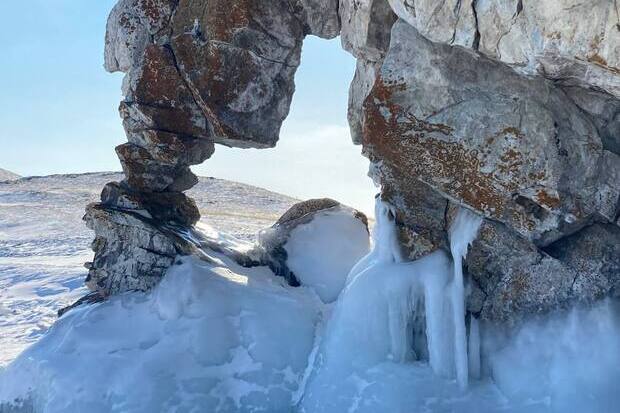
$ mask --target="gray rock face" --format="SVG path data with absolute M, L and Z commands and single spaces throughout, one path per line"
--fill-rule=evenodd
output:
M 155 225 L 151 225 L 138 214 L 134 215 L 124 212 L 120 212 L 92 203 L 87 209 L 85 220 L 88 227 L 94 231 L 97 235 L 92 245 L 95 255 L 94 261 L 86 266 L 90 270 L 85 284 L 92 290 L 100 292 L 102 296 L 121 292 L 134 290 L 145 291 L 156 285 L 167 269 L 172 265 L 177 252 L 172 241 L 159 231 Z
M 490 221 L 485 221 L 466 261 L 469 273 L 485 295 L 479 307 L 471 310 L 481 313 L 487 319 L 511 322 L 516 322 L 527 315 L 547 312 L 554 309 L 566 307 L 575 302 L 589 302 L 609 296 L 619 297 L 620 277 L 620 228 L 612 224 L 594 224 L 541 250 L 536 248 L 521 237 L 517 236 L 504 225 Z
M 390 0 L 390 4 L 398 15 L 431 41 L 472 48 L 487 56 L 504 63 L 527 75 L 542 74 L 547 78 L 585 87 L 594 87 L 620 98 L 620 81 L 617 76 L 620 69 L 620 37 L 618 8 L 614 1 L 604 0 L 581 2 L 574 0 L 532 1 L 515 0 L 467 1 L 451 0 L 438 3 L 431 0 Z
M 356 71 L 349 89 L 349 102 L 347 115 L 352 139 L 355 144 L 362 144 L 362 106 L 372 87 L 376 76 L 390 43 L 390 29 L 396 20 L 396 16 L 389 6 L 387 0 L 340 0 L 339 9 L 342 22 L 341 40 L 343 48 L 352 54 L 357 58 Z
M 339 10 L 342 27 L 341 32 L 341 39 L 343 48 L 358 58 L 376 62 L 382 59 L 390 43 L 390 29 L 397 17 L 390 8 L 387 0 L 342 0 L 339 4 Z
M 608 295 L 620 298 L 620 226 L 611 224 L 594 224 L 545 248 L 545 252 L 575 270 L 578 275 L 573 284 L 574 293 L 580 297 L 594 297 L 598 298 Z
M 545 245 L 583 226 L 595 216 L 610 221 L 616 216 L 620 188 L 617 184 L 620 171 L 620 157 L 604 149 L 597 129 L 565 93 L 551 82 L 541 78 L 524 78 L 504 65 L 472 54 L 463 49 L 433 43 L 425 39 L 411 26 L 401 21 L 392 30 L 392 44 L 373 89 L 366 101 L 364 143 L 373 160 L 383 161 L 387 170 L 396 170 L 429 185 L 445 198 L 459 200 L 487 217 L 501 221 L 538 245 Z

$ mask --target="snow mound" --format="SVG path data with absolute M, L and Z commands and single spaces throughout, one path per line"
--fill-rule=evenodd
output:
M 343 288 L 348 275 L 352 267 L 364 256 L 368 253 L 370 247 L 368 231 L 365 225 L 348 211 L 340 210 L 318 212 L 315 217 L 308 223 L 299 225 L 292 230 L 284 247 L 287 253 L 287 266 L 295 275 L 301 284 L 311 288 L 316 292 L 323 302 L 327 303 L 335 301 Z
M 223 257 L 214 255 L 214 265 L 186 257 L 170 270 L 161 284 L 150 294 L 131 294 L 113 298 L 101 304 L 79 308 L 62 317 L 43 338 L 20 356 L 0 377 L 0 402 L 29 397 L 39 412 L 131 412 L 186 411 L 237 412 L 261 411 L 278 412 L 289 411 L 313 344 L 315 328 L 319 315 L 316 298 L 305 291 L 285 286 L 264 268 L 244 269 Z
M 620 403 L 620 309 L 617 301 L 603 302 L 593 307 L 532 319 L 514 331 L 500 329 L 462 313 L 464 275 L 459 264 L 476 232 L 480 220 L 463 209 L 450 230 L 452 257 L 442 250 L 414 262 L 404 262 L 397 249 L 396 230 L 389 206 L 378 202 L 373 249 L 352 268 L 335 303 L 324 303 L 312 287 L 291 287 L 265 267 L 244 268 L 222 254 L 205 250 L 208 259 L 180 258 L 152 293 L 130 293 L 68 312 L 37 342 L 0 373 L 0 412 L 17 399 L 37 413 L 85 412 L 192 412 L 409 413 L 414 412 L 447 413 L 511 412 L 556 413 L 571 411 L 587 413 L 613 413 Z M 295 254 L 323 252 L 319 234 L 328 233 L 344 244 L 349 234 L 346 223 L 338 222 L 331 233 L 319 225 L 310 226 Z M 228 236 L 220 236 L 210 228 L 209 235 L 223 251 L 248 247 Z M 320 282 L 328 274 L 313 273 Z M 305 258 L 308 266 L 316 263 Z
M 36 342 L 56 319 L 58 310 L 69 305 L 87 292 L 83 284 L 87 273 L 82 263 L 93 260 L 90 245 L 94 235 L 81 221 L 86 204 L 98 201 L 102 187 L 108 182 L 123 180 L 123 174 L 112 172 L 57 175 L 41 177 L 29 177 L 0 183 L 0 366 L 9 363 L 28 345 Z M 218 229 L 215 236 L 231 243 L 225 232 L 237 238 L 235 249 L 245 241 L 250 242 L 254 240 L 258 231 L 273 224 L 281 214 L 298 200 L 248 185 L 212 178 L 199 177 L 200 181 L 189 193 L 197 202 L 203 217 L 200 224 L 203 231 L 208 223 Z

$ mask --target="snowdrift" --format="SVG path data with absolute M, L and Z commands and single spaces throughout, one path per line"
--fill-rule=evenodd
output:
M 307 413 L 378 412 L 616 412 L 620 397 L 620 325 L 618 303 L 602 302 L 599 306 L 532 320 L 514 331 L 504 331 L 464 314 L 463 301 L 467 289 L 460 262 L 477 230 L 477 217 L 461 210 L 450 232 L 452 255 L 440 251 L 415 262 L 403 262 L 399 254 L 389 206 L 378 202 L 373 249 L 354 266 L 351 257 L 341 252 L 342 263 L 319 243 L 325 230 L 310 225 L 301 232 L 308 234 L 288 246 L 289 258 L 303 269 L 322 256 L 329 257 L 305 276 L 306 285 L 293 289 L 265 267 L 243 268 L 222 254 L 207 251 L 211 262 L 190 258 L 181 258 L 155 290 L 148 294 L 125 294 L 100 304 L 81 307 L 64 315 L 38 343 L 34 344 L 0 374 L 0 406 L 17 401 L 32 405 L 36 412 L 303 412 Z M 342 230 L 329 233 L 333 242 L 348 243 L 355 232 Z M 338 282 L 328 286 L 326 271 L 334 271 Z M 348 223 L 331 223 L 335 228 L 348 228 Z M 332 304 L 324 294 L 338 297 Z M 234 241 L 221 236 L 221 242 Z

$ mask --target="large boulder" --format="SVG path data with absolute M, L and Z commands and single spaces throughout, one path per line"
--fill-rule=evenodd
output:
M 336 201 L 328 198 L 306 200 L 294 205 L 271 227 L 261 232 L 259 238 L 261 261 L 267 264 L 276 274 L 284 277 L 290 285 L 296 286 L 303 285 L 313 288 L 324 302 L 333 302 L 343 287 L 350 269 L 370 250 L 369 234 L 367 217 L 361 212 L 343 205 Z
M 524 78 L 503 64 L 470 53 L 466 50 L 430 42 L 404 21 L 399 21 L 392 30 L 392 44 L 365 107 L 364 148 L 374 162 L 383 161 L 384 168 L 424 183 L 445 198 L 466 204 L 485 216 L 505 223 L 538 245 L 546 245 L 564 235 L 582 227 L 596 217 L 612 221 L 616 215 L 619 195 L 620 157 L 604 148 L 596 127 L 561 89 L 543 78 Z

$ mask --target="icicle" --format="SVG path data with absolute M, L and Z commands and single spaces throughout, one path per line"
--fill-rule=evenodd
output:
M 466 256 L 468 247 L 476 237 L 478 229 L 482 221 L 480 217 L 465 209 L 461 208 L 456 217 L 449 230 L 451 251 L 453 259 L 454 269 L 454 275 L 451 287 L 451 301 L 453 314 L 454 328 L 454 350 L 457 381 L 462 389 L 466 388 L 468 384 L 468 365 L 465 320 L 465 301 L 463 277 L 462 260 Z
M 481 366 L 480 357 L 480 340 L 479 321 L 473 315 L 470 319 L 469 339 L 468 344 L 468 356 L 469 376 L 476 379 L 480 378 L 480 370 Z
M 372 236 L 373 240 L 372 250 L 355 265 L 351 270 L 347 278 L 348 285 L 353 279 L 357 275 L 374 264 L 381 263 L 402 262 L 403 260 L 398 239 L 396 227 L 394 223 L 394 215 L 391 207 L 386 203 L 381 200 L 378 194 L 375 201 L 375 211 L 376 223 L 374 227 Z

